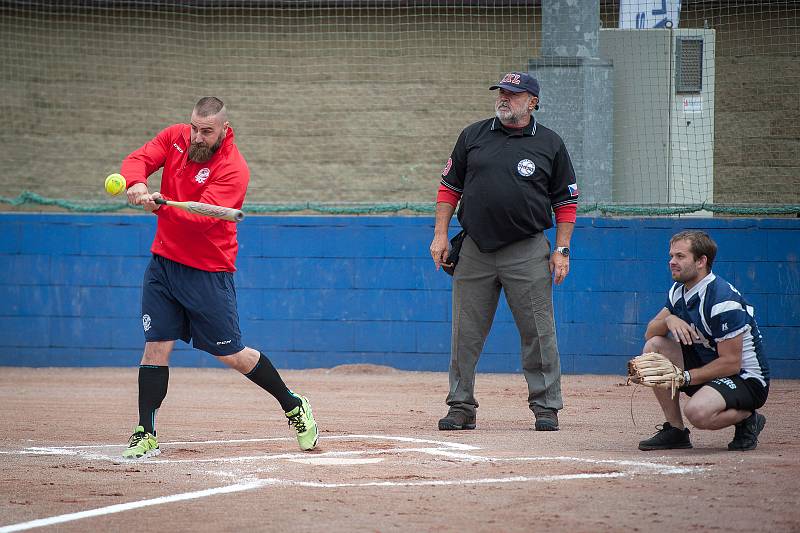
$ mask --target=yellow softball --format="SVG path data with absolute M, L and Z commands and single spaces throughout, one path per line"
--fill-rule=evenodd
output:
M 125 190 L 126 186 L 126 180 L 122 175 L 117 173 L 113 173 L 108 176 L 105 180 L 105 189 L 108 194 L 112 195 L 116 195 Z

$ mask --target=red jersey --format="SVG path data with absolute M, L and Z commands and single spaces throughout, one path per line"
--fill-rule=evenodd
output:
M 234 142 L 234 132 L 230 126 L 220 147 L 207 162 L 199 163 L 188 160 L 191 125 L 177 124 L 163 130 L 153 139 L 127 157 L 122 163 L 121 174 L 125 177 L 128 187 L 138 183 L 147 183 L 147 178 L 163 166 L 161 192 L 165 200 L 201 202 L 240 209 L 243 203 L 249 181 L 249 168 Z M 193 214 L 167 206 L 162 206 L 154 212 L 158 217 L 157 230 L 151 249 L 154 253 L 190 267 L 206 271 L 234 271 L 238 247 L 236 223 Z

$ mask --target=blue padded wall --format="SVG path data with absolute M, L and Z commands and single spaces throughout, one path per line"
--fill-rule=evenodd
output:
M 236 277 L 241 324 L 246 344 L 267 352 L 279 368 L 331 367 L 342 363 L 371 363 L 416 370 L 447 371 L 450 340 L 450 277 L 434 270 L 428 252 L 432 231 L 431 217 L 286 217 L 250 216 L 240 226 L 240 252 Z M 573 238 L 570 277 L 553 291 L 563 372 L 624 374 L 625 360 L 639 352 L 646 323 L 662 307 L 671 281 L 667 265 L 669 236 L 682 229 L 699 228 L 708 231 L 721 247 L 714 270 L 732 282 L 755 306 L 775 377 L 800 378 L 800 219 L 579 218 Z M 139 308 L 140 286 L 155 228 L 155 217 L 141 215 L 3 214 L 0 258 L 5 274 L 0 281 L 0 365 L 41 366 L 132 366 L 138 364 L 143 343 Z M 519 339 L 508 307 L 502 301 L 478 368 L 492 372 L 519 372 Z M 212 357 L 180 342 L 171 364 L 185 366 L 221 366 Z

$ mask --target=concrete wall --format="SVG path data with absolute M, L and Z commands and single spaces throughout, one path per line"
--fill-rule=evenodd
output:
M 342 363 L 376 363 L 404 369 L 447 371 L 449 358 L 451 277 L 434 270 L 427 251 L 433 231 L 431 218 L 375 217 L 250 217 L 240 227 L 241 249 L 236 277 L 241 323 L 246 343 L 267 352 L 279 368 L 331 367 Z M 623 374 L 626 360 L 640 349 L 646 323 L 663 305 L 671 282 L 666 263 L 669 237 L 682 228 L 705 228 L 721 246 L 714 270 L 736 285 L 755 307 L 775 377 L 800 378 L 800 220 L 617 219 L 580 217 L 574 236 L 572 270 L 566 282 L 554 290 L 559 343 L 564 372 Z M 155 217 L 141 215 L 111 216 L 0 214 L 0 307 L 0 365 L 45 366 L 132 366 L 138 364 L 143 344 L 139 306 L 141 281 L 155 227 Z M 479 368 L 484 371 L 519 372 L 519 340 L 509 309 L 502 302 Z M 172 364 L 190 366 L 217 366 L 215 359 L 180 342 Z

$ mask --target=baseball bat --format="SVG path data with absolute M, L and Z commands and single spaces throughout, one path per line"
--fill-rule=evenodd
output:
M 244 219 L 244 214 L 241 210 L 209 204 L 197 202 L 188 202 L 164 200 L 163 198 L 157 198 L 153 201 L 157 204 L 171 206 L 194 214 L 211 217 L 234 222 L 239 222 Z

